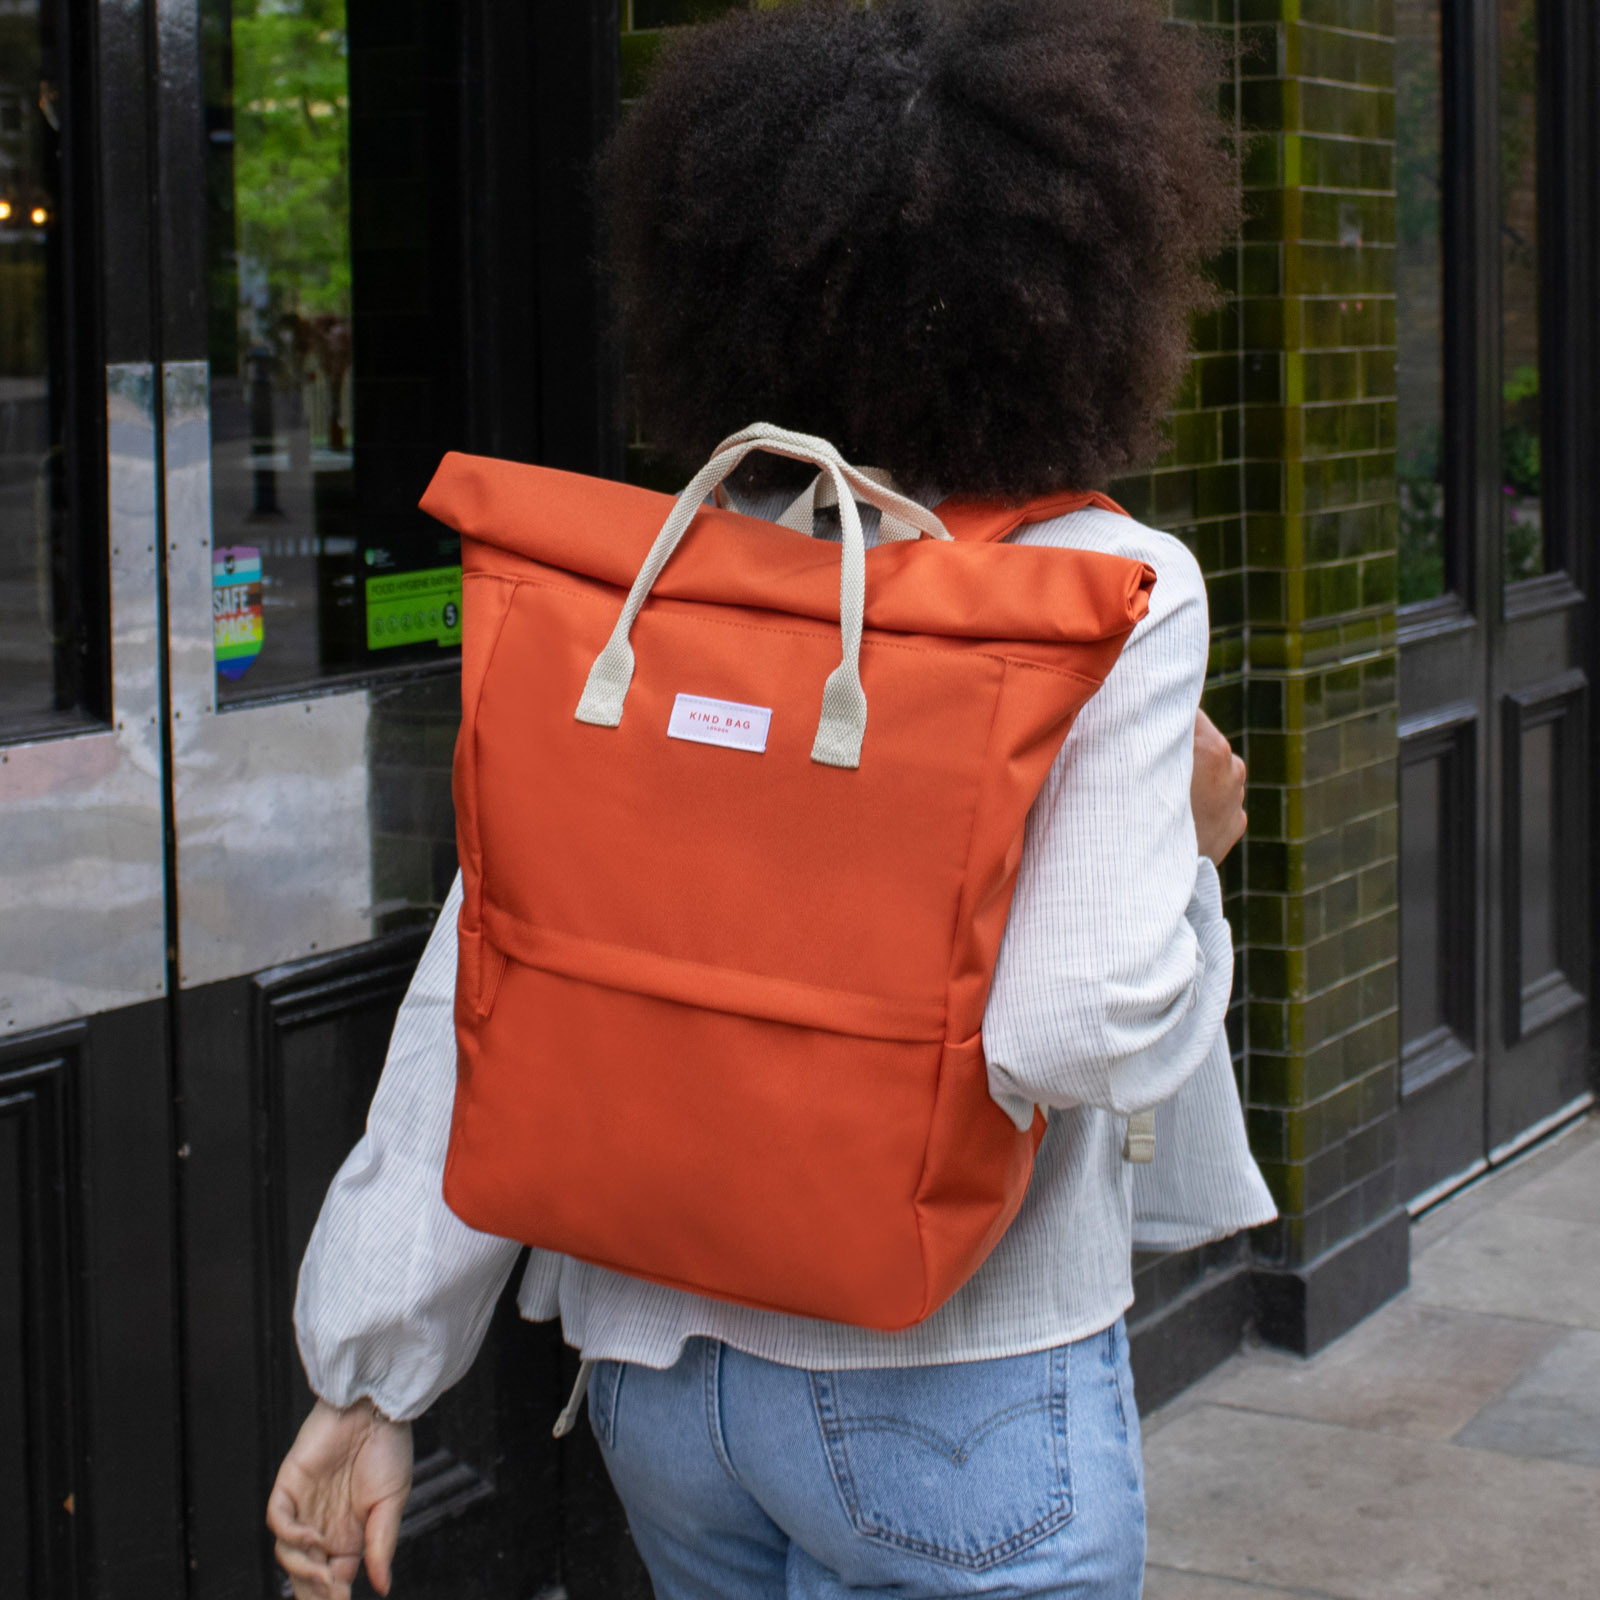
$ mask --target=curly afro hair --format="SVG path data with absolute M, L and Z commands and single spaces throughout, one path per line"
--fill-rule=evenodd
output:
M 854 461 L 888 468 L 903 483 L 1006 498 L 1101 485 L 1158 449 L 1160 418 L 1183 371 L 1190 313 L 1216 299 L 1203 265 L 1229 238 L 1238 214 L 1236 166 L 1214 107 L 1220 58 L 1192 29 L 1165 24 L 1153 0 L 890 0 L 869 10 L 845 0 L 803 0 L 676 32 L 605 157 L 612 276 L 633 378 L 633 401 L 648 438 L 683 465 L 697 465 L 725 434 L 758 418 L 830 438 Z

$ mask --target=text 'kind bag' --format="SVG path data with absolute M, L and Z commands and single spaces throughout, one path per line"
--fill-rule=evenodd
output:
M 544 468 L 449 454 L 421 504 L 463 538 L 463 713 L 453 779 L 464 890 L 456 1014 L 460 1056 L 444 1198 L 467 1224 L 687 1291 L 889 1331 L 924 1319 L 971 1275 L 1010 1223 L 1024 1195 L 1045 1119 L 1021 1132 L 989 1096 L 979 1031 L 1021 854 L 1025 816 L 1074 719 L 1145 612 L 1155 575 L 1144 564 L 1097 553 L 995 543 L 1021 523 L 1106 500 L 1084 494 L 1013 507 L 947 500 L 937 516 L 864 477 L 824 441 L 760 425 L 728 440 L 680 497 Z M 703 503 L 755 447 L 814 463 L 839 500 L 841 545 Z M 883 511 L 880 544 L 866 552 L 853 495 Z

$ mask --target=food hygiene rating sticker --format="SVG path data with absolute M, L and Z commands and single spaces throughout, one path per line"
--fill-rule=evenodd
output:
M 261 653 L 264 636 L 262 609 L 262 570 L 258 547 L 235 546 L 213 551 L 213 606 L 215 661 L 217 674 L 231 680 L 239 679 Z
M 407 573 L 373 576 L 366 579 L 367 646 L 371 650 L 433 642 L 442 647 L 460 644 L 462 569 L 457 565 Z

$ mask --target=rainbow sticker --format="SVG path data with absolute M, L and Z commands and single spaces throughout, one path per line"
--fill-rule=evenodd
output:
M 231 680 L 240 678 L 261 653 L 263 636 L 261 565 L 259 550 L 255 547 L 236 546 L 213 551 L 213 608 L 216 669 L 219 675 Z

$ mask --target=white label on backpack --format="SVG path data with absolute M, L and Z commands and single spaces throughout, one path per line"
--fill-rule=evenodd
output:
M 760 753 L 764 753 L 772 713 L 770 708 L 740 704 L 680 693 L 676 698 L 668 729 L 669 737 Z

